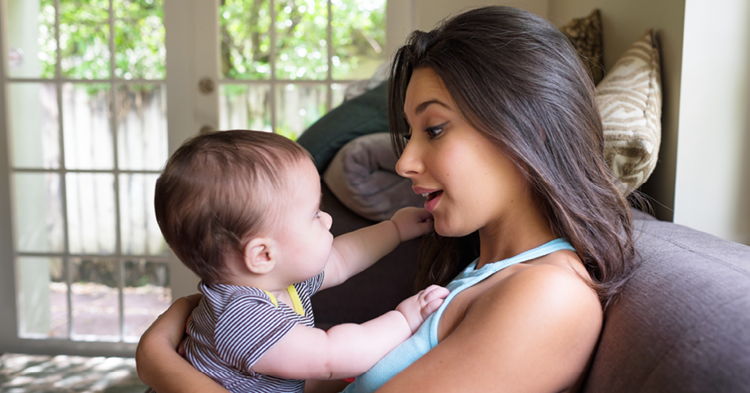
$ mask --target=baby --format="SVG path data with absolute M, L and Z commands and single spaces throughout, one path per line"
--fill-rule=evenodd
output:
M 310 297 L 319 290 L 338 285 L 368 267 L 395 248 L 399 243 L 432 231 L 431 215 L 422 209 L 406 208 L 395 213 L 392 219 L 334 238 L 330 232 L 332 217 L 320 209 L 320 179 L 309 153 L 293 141 L 273 133 L 235 130 L 202 134 L 186 141 L 170 158 L 156 184 L 155 207 L 157 221 L 168 244 L 183 263 L 201 278 L 199 289 L 203 296 L 188 325 L 189 336 L 185 343 L 185 356 L 192 365 L 233 392 L 273 391 L 278 392 L 303 392 L 305 379 L 340 379 L 360 375 L 413 333 L 429 315 L 438 308 L 449 292 L 443 287 L 433 286 L 405 300 L 392 311 L 365 323 L 336 325 L 327 331 L 315 329 Z

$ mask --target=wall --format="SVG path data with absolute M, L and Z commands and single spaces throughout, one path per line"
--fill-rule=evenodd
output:
M 550 4 L 555 1 L 541 0 L 469 0 L 464 0 L 460 2 L 453 0 L 414 0 L 414 24 L 418 30 L 428 31 L 435 27 L 438 22 L 445 18 L 459 13 L 464 10 L 490 5 L 502 5 L 511 6 L 523 9 L 547 18 Z
M 602 19 L 604 46 L 604 62 L 605 70 L 611 68 L 623 52 L 649 28 L 655 29 L 661 46 L 663 95 L 662 138 L 658 163 L 651 177 L 641 188 L 651 199 L 657 217 L 670 222 L 673 218 L 678 131 L 680 107 L 680 98 L 685 0 L 632 0 L 628 1 L 614 0 L 550 0 L 550 20 L 558 25 L 562 25 L 571 19 L 588 15 L 593 9 L 600 8 Z
M 711 2 L 688 0 L 686 5 L 683 68 L 683 78 L 679 124 L 680 131 L 676 172 L 675 222 L 705 231 L 726 239 L 750 244 L 750 159 L 747 152 L 750 147 L 750 53 L 750 3 L 745 0 L 719 0 Z

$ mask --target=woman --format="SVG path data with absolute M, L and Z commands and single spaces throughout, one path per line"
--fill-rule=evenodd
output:
M 395 56 L 389 92 L 390 125 L 393 144 L 401 154 L 396 171 L 412 180 L 414 192 L 426 195 L 425 207 L 434 215 L 435 234 L 424 241 L 420 257 L 419 288 L 432 283 L 447 285 L 453 291 L 440 310 L 430 317 L 415 335 L 347 389 L 353 391 L 403 392 L 502 391 L 556 392 L 577 391 L 592 357 L 602 325 L 603 311 L 617 294 L 630 273 L 633 254 L 631 220 L 628 205 L 613 185 L 611 173 L 602 158 L 603 136 L 592 81 L 565 37 L 545 20 L 524 11 L 503 7 L 487 7 L 460 14 L 429 33 L 415 32 Z M 144 337 L 149 347 L 139 351 L 139 370 L 148 369 L 146 383 L 166 379 L 194 384 L 208 381 L 177 359 L 173 352 L 179 338 L 178 328 L 191 308 L 183 301 L 165 316 L 162 326 Z

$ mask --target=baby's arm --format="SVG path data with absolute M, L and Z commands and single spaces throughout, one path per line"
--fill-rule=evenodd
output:
M 338 285 L 370 266 L 397 247 L 400 242 L 407 241 L 432 231 L 433 227 L 432 215 L 424 209 L 412 207 L 407 207 L 396 212 L 391 219 L 339 236 L 334 239 L 331 255 L 325 269 L 325 277 L 320 290 Z
M 252 366 L 252 371 L 263 374 L 292 379 L 337 379 L 357 376 L 368 370 L 380 359 L 415 332 L 426 318 L 439 307 L 449 292 L 445 288 L 433 285 L 400 303 L 396 311 L 391 311 L 379 317 L 359 325 L 355 324 L 342 324 L 325 331 L 300 325 L 296 326 Z

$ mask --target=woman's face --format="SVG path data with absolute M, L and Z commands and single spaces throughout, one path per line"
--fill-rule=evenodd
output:
M 528 186 L 522 174 L 513 162 L 493 143 L 467 123 L 439 76 L 431 69 L 416 69 L 411 77 L 405 97 L 404 114 L 410 126 L 409 140 L 396 167 L 399 174 L 412 180 L 414 193 L 426 195 L 425 208 L 434 215 L 436 233 L 444 236 L 464 236 L 482 228 L 499 229 L 521 207 L 528 207 Z

